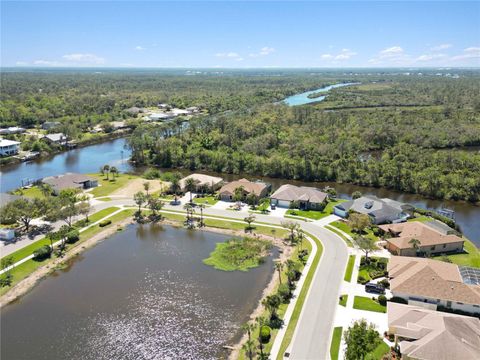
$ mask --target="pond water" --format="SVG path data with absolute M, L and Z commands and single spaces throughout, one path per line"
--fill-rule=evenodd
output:
M 319 102 L 324 100 L 326 96 L 321 96 L 313 98 L 309 98 L 308 96 L 319 92 L 327 92 L 332 89 L 346 86 L 358 84 L 359 83 L 340 83 L 313 90 L 298 94 L 293 95 L 283 100 L 283 102 L 290 106 L 302 105 L 315 102 Z
M 49 157 L 7 166 L 2 166 L 0 174 L 1 188 L 1 192 L 6 192 L 17 188 L 21 186 L 23 181 L 40 179 L 47 176 L 51 176 L 61 174 L 67 172 L 90 173 L 98 172 L 100 167 L 106 164 L 116 166 L 119 171 L 127 171 L 132 169 L 128 162 L 131 152 L 125 146 L 126 142 L 125 138 L 121 138 L 97 144 L 78 148 L 54 155 Z
M 59 271 L 41 282 L 29 293 L 16 302 L 2 309 L 1 334 L 1 359 L 113 359 L 212 359 L 225 358 L 229 354 L 221 347 L 239 339 L 239 328 L 253 310 L 273 273 L 273 256 L 260 266 L 247 272 L 225 272 L 214 269 L 202 263 L 219 242 L 227 240 L 228 236 L 209 232 L 193 231 L 166 226 L 131 226 L 100 243 L 73 261 L 67 269 Z

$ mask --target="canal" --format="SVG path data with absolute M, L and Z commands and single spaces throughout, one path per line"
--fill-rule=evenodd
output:
M 130 225 L 125 230 L 98 244 L 71 262 L 66 269 L 58 271 L 41 282 L 29 293 L 16 302 L 2 309 L 1 360 L 28 359 L 208 359 L 226 358 L 228 352 L 222 346 L 238 341 L 241 334 L 240 325 L 246 321 L 258 302 L 264 289 L 273 275 L 273 256 L 268 257 L 262 265 L 247 272 L 222 272 L 202 263 L 218 243 L 226 241 L 230 236 L 203 231 L 194 231 L 162 225 Z

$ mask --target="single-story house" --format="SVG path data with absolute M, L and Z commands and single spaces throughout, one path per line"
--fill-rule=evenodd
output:
M 352 200 L 335 205 L 333 211 L 334 214 L 343 218 L 347 218 L 350 211 L 369 215 L 373 224 L 396 223 L 406 221 L 414 209 L 412 205 L 401 203 L 397 201 L 385 198 L 384 199 L 380 199 L 372 195 L 367 195 L 354 200 Z
M 202 174 L 195 173 L 185 177 L 180 180 L 179 184 L 182 191 L 186 191 L 186 183 L 187 179 L 194 178 L 196 185 L 196 191 L 202 189 L 207 189 L 212 192 L 215 191 L 222 186 L 223 182 L 223 178 Z
M 316 209 L 320 210 L 324 208 L 327 202 L 328 194 L 325 193 L 314 187 L 297 186 L 289 184 L 284 184 L 271 195 L 271 204 L 276 206 L 289 208 L 293 202 L 297 203 L 300 209 Z
M 124 110 L 127 113 L 132 116 L 136 116 L 140 113 L 143 113 L 145 109 L 134 106 Z
M 150 121 L 159 121 L 171 119 L 175 116 L 169 113 L 152 113 L 147 116 Z
M 478 359 L 480 355 L 480 322 L 479 318 L 435 311 L 418 307 L 389 302 L 387 306 L 388 322 L 388 333 L 394 335 L 396 343 L 399 347 L 403 359 L 433 360 L 470 359 Z
M 66 144 L 68 139 L 67 136 L 62 133 L 55 133 L 51 134 L 48 134 L 42 137 L 42 140 L 50 144 L 64 145 Z
M 54 194 L 57 195 L 59 194 L 61 190 L 73 188 L 82 189 L 86 189 L 98 186 L 98 181 L 94 178 L 82 174 L 72 173 L 67 173 L 60 175 L 47 177 L 42 179 L 42 183 L 50 185 Z
M 454 234 L 444 234 L 438 231 L 436 228 L 432 227 L 427 223 L 423 223 L 418 221 L 410 222 L 381 225 L 378 227 L 393 237 L 385 239 L 387 243 L 387 248 L 393 255 L 408 256 L 415 256 L 418 254 L 434 254 L 458 252 L 463 252 L 464 239 Z M 413 238 L 420 242 L 416 249 L 410 242 Z
M 19 150 L 20 142 L 4 139 L 0 139 L 0 155 L 3 156 L 9 156 L 17 154 Z
M 268 186 L 266 183 L 258 181 L 259 182 L 252 182 L 246 179 L 241 179 L 239 180 L 230 182 L 224 185 L 219 191 L 220 199 L 224 201 L 233 201 L 235 194 L 235 190 L 241 187 L 243 190 L 242 198 L 244 201 L 249 194 L 254 194 L 258 199 L 262 198 L 266 196 L 268 192 Z
M 0 129 L 0 135 L 4 134 L 6 135 L 13 134 L 17 134 L 26 132 L 26 129 L 21 127 L 18 127 L 14 126 L 16 127 L 11 127 Z
M 55 128 L 61 125 L 61 123 L 59 122 L 51 122 L 47 121 L 42 124 L 42 129 L 46 130 L 50 130 Z
M 425 307 L 434 310 L 441 308 L 480 314 L 480 269 L 465 267 L 460 267 L 456 264 L 424 258 L 414 257 L 392 256 L 389 261 L 387 267 L 392 295 L 403 299 L 410 305 Z

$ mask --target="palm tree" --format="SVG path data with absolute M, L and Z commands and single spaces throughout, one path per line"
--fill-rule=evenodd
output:
M 115 180 L 115 176 L 118 175 L 118 169 L 114 166 L 113 165 L 110 169 L 110 173 L 111 172 L 113 176 L 113 180 Z
M 144 182 L 143 185 L 143 187 L 146 192 L 147 198 L 149 195 L 150 183 L 148 182 Z
M 107 180 L 109 180 L 109 176 L 110 166 L 107 164 L 103 166 L 103 167 L 104 174 L 105 172 L 107 176 Z
M 290 241 L 293 244 L 295 240 L 295 233 L 299 228 L 300 227 L 298 223 L 291 221 L 285 221 L 281 223 L 282 227 L 290 231 L 290 237 L 289 235 Z
M 242 186 L 240 186 L 236 188 L 235 187 L 233 200 L 236 201 L 242 201 L 244 194 L 244 187 Z
M 258 317 L 255 319 L 257 323 L 259 328 L 258 337 L 259 346 L 260 352 L 260 357 L 263 358 L 264 358 L 263 348 L 263 344 L 261 338 L 261 329 L 266 323 L 265 318 L 261 317 Z
M 134 194 L 134 200 L 136 204 L 137 204 L 139 208 L 138 207 L 138 212 L 141 213 L 141 208 L 142 206 L 146 201 L 147 200 L 145 194 L 142 192 L 140 191 Z
M 302 229 L 298 229 L 297 232 L 296 236 L 299 247 L 299 253 L 302 249 L 302 244 L 305 239 L 305 234 Z
M 417 238 L 413 238 L 407 243 L 411 244 L 414 249 L 415 249 L 416 253 L 418 253 L 420 248 L 421 243 L 420 240 L 416 239 Z
M 193 201 L 192 196 L 192 191 L 193 193 L 196 189 L 198 181 L 191 177 L 190 177 L 186 179 L 184 185 L 185 190 L 187 190 L 190 194 L 190 203 L 194 202 Z
M 203 204 L 199 204 L 198 206 L 200 210 L 200 222 L 199 227 L 201 227 L 205 226 L 203 216 L 203 210 L 205 209 L 205 205 Z
M 45 183 L 41 183 L 39 187 L 39 188 L 41 192 L 44 197 L 48 197 L 52 194 L 53 190 L 51 186 L 51 185 Z
M 255 329 L 255 325 L 251 323 L 248 322 L 242 325 L 242 329 L 247 332 L 248 339 L 244 345 L 242 347 L 246 353 L 249 359 L 250 360 L 252 360 L 254 355 L 254 343 L 251 337 L 252 333 Z
M 252 224 L 255 220 L 255 216 L 252 214 L 251 214 L 243 219 L 248 224 L 246 228 L 245 227 L 245 232 L 250 231 L 252 229 L 251 222 Z
M 275 261 L 275 268 L 278 272 L 279 279 L 279 283 L 282 284 L 281 273 L 283 269 L 284 266 L 282 262 L 281 261 L 277 261 L 276 263 Z

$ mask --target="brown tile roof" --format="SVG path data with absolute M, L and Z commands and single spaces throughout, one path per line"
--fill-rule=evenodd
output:
M 435 299 L 439 299 L 460 302 L 468 304 L 480 304 L 480 286 L 465 284 L 462 279 L 459 269 L 457 265 L 445 262 L 423 258 L 396 256 L 392 256 L 387 266 L 389 274 L 392 293 L 399 293 Z
M 464 242 L 463 239 L 455 235 L 446 235 L 441 233 L 435 229 L 421 222 L 413 221 L 414 222 L 409 222 L 393 224 L 379 225 L 380 228 L 387 232 L 391 231 L 399 234 L 398 237 L 394 237 L 386 240 L 401 249 L 413 248 L 409 241 L 414 238 L 420 241 L 420 246 L 428 246 L 452 243 Z
M 242 186 L 247 193 L 253 193 L 259 197 L 267 187 L 266 183 L 260 182 L 252 182 L 246 179 L 239 179 L 241 180 L 231 182 L 223 186 L 220 190 L 220 194 L 224 193 L 228 193 L 233 195 L 235 193 L 235 189 Z
M 412 306 L 388 302 L 387 307 L 389 329 L 396 335 L 406 339 L 399 342 L 402 354 L 414 359 L 435 360 L 441 360 L 460 359 L 464 360 L 480 358 L 480 320 L 476 318 L 440 312 Z
M 320 203 L 324 202 L 328 195 L 326 193 L 322 192 L 316 188 L 312 187 L 297 186 L 289 184 L 284 184 L 271 195 L 272 200 L 273 199 L 283 200 L 288 201 L 308 201 L 312 203 Z

